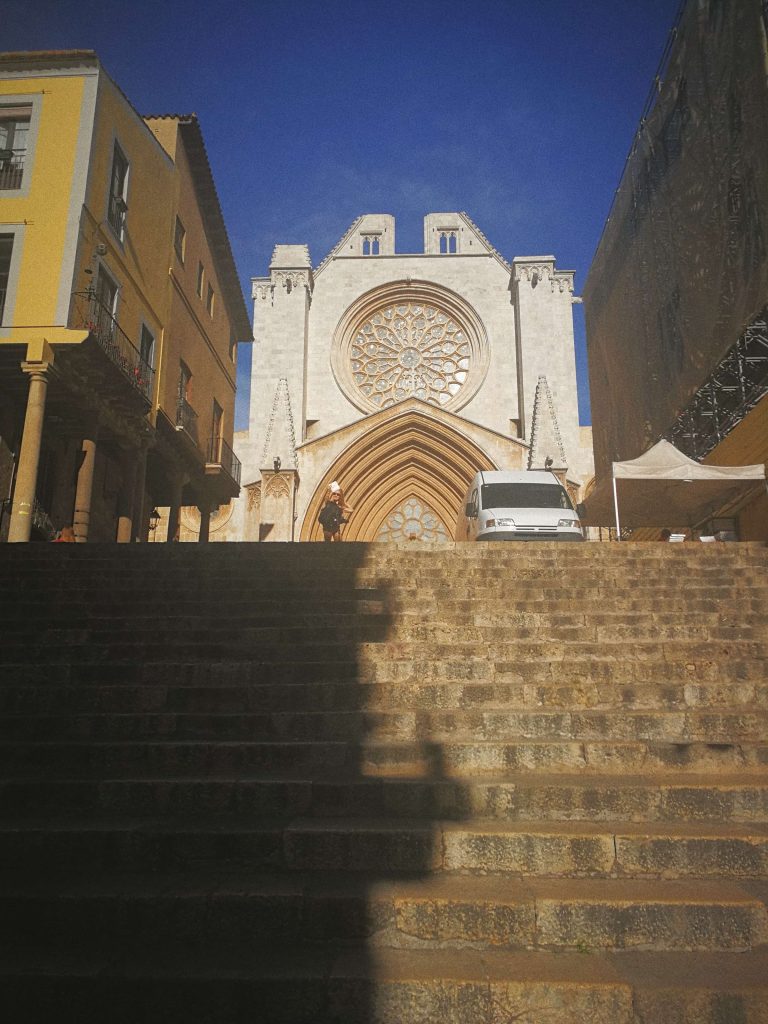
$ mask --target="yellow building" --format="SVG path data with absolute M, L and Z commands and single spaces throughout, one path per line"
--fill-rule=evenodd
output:
M 0 536 L 16 542 L 50 535 L 54 529 L 72 525 L 78 541 L 145 540 L 152 506 L 171 506 L 171 523 L 177 523 L 181 504 L 199 507 L 203 540 L 210 511 L 239 492 L 239 465 L 232 452 L 237 341 L 251 340 L 250 326 L 199 125 L 194 115 L 142 119 L 90 51 L 0 54 L 0 493 L 4 500 Z

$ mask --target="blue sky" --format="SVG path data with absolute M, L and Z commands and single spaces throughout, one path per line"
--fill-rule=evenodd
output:
M 504 256 L 554 253 L 561 269 L 576 269 L 576 292 L 582 287 L 679 0 L 243 0 L 75 3 L 70 0 L 0 0 L 0 45 L 3 50 L 93 48 L 140 112 L 199 114 L 246 297 L 250 277 L 264 274 L 275 242 L 307 242 L 316 265 L 361 212 L 386 212 L 397 217 L 397 251 L 420 251 L 423 216 L 430 211 L 466 210 Z M 581 419 L 589 423 L 583 314 L 575 307 Z M 244 427 L 250 350 L 241 345 L 237 427 Z

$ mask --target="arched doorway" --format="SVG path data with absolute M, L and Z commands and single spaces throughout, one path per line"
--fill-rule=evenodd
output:
M 322 531 L 317 520 L 324 494 L 331 481 L 337 479 L 342 483 L 347 501 L 355 510 L 343 535 L 348 542 L 399 539 L 403 532 L 396 526 L 400 520 L 407 525 L 408 516 L 416 512 L 427 531 L 416 530 L 417 539 L 452 539 L 457 515 L 470 480 L 478 470 L 497 468 L 487 455 L 468 437 L 425 412 L 411 409 L 391 417 L 351 444 L 324 476 L 310 501 L 300 533 L 301 541 L 322 540 Z M 394 529 L 385 529 L 388 520 Z

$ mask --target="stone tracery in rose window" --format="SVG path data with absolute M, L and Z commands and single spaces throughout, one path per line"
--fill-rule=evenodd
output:
M 350 366 L 355 386 L 377 407 L 386 408 L 409 397 L 415 397 L 438 406 L 446 406 L 461 389 L 467 378 L 470 367 L 470 344 L 465 332 L 448 314 L 435 305 L 416 303 L 404 303 L 384 306 L 363 323 L 356 332 L 350 348 Z
M 375 540 L 380 541 L 445 541 L 450 540 L 446 527 L 431 508 L 413 496 L 392 511 L 379 528 Z

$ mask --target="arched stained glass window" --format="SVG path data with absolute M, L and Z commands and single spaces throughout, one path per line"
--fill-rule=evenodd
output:
M 410 497 L 390 513 L 380 527 L 375 538 L 378 541 L 406 541 L 410 540 L 431 541 L 447 541 L 451 539 L 444 524 L 432 509 L 417 498 Z

